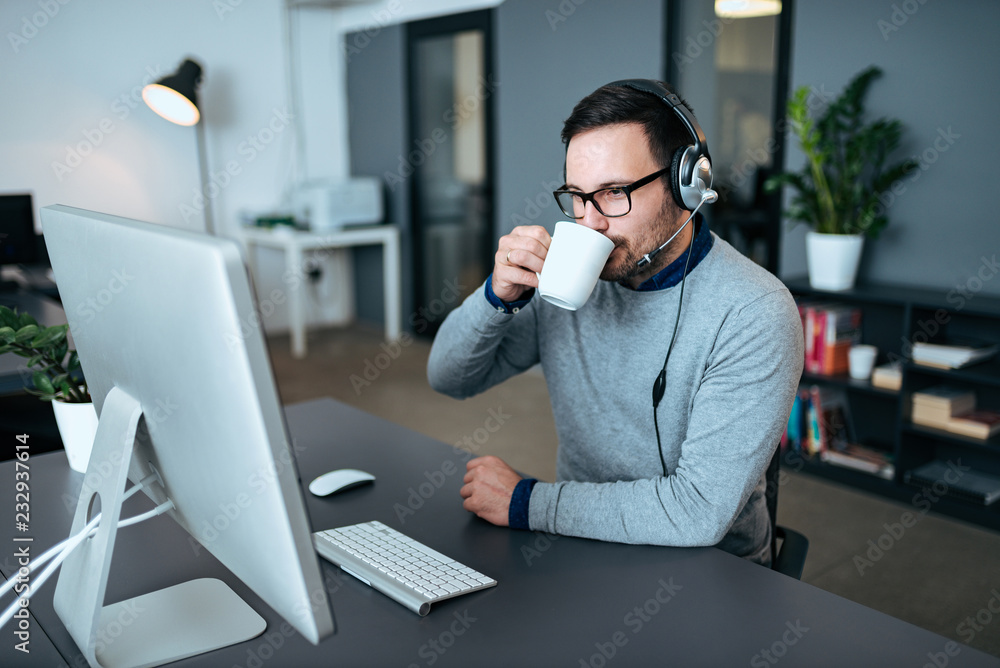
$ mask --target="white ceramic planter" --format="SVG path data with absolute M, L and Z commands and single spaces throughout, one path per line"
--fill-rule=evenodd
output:
M 98 425 L 98 417 L 93 403 L 67 403 L 56 401 L 51 401 L 54 413 L 70 466 L 75 471 L 86 473 Z
M 864 235 L 847 235 L 825 234 L 809 231 L 806 238 L 807 261 L 810 284 L 812 288 L 831 291 L 841 291 L 851 289 L 854 285 L 863 247 Z

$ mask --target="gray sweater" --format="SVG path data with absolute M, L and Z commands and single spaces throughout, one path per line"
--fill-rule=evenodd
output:
M 600 280 L 590 300 L 576 312 L 566 311 L 535 297 L 515 315 L 498 312 L 479 290 L 448 316 L 435 339 L 427 367 L 432 388 L 459 399 L 477 394 L 540 362 L 546 379 L 558 434 L 557 482 L 535 484 L 529 501 L 530 529 L 615 542 L 672 546 L 714 546 L 759 563 L 770 564 L 770 524 L 765 502 L 763 474 L 786 424 L 803 365 L 802 328 L 796 305 L 783 283 L 714 236 L 712 249 L 688 275 L 677 339 L 667 367 L 666 393 L 656 412 L 667 474 L 663 475 L 654 432 L 651 387 L 663 363 L 677 311 L 680 285 L 645 293 Z

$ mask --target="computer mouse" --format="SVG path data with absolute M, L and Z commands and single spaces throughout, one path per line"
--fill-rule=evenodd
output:
M 328 472 L 317 477 L 308 486 L 309 491 L 316 496 L 325 496 L 352 488 L 375 480 L 374 476 L 366 472 L 355 469 L 340 469 Z

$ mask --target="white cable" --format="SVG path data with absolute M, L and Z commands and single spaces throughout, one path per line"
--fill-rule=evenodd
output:
M 4 626 L 7 622 L 11 620 L 19 607 L 22 599 L 30 598 L 51 576 L 65 560 L 89 535 L 81 532 L 69 540 L 70 544 L 49 564 L 37 579 L 31 581 L 25 592 L 14 601 L 0 617 L 0 627 Z M 161 514 L 172 508 L 174 503 L 169 500 L 151 511 L 120 522 L 118 526 L 127 526 Z
M 27 571 L 26 575 L 29 575 L 46 563 L 52 558 L 63 551 L 68 543 L 82 533 L 87 533 L 95 531 L 101 517 L 99 513 L 86 525 L 82 531 L 58 543 L 40 556 L 31 561 L 27 567 Z M 21 578 L 20 569 L 17 575 L 15 575 L 7 581 L 3 587 L 2 595 L 5 595 L 10 588 Z
M 59 553 L 69 542 L 81 533 L 87 532 L 88 536 L 96 532 L 96 526 L 102 516 L 99 512 L 79 533 L 69 537 L 58 543 L 40 556 L 31 561 L 27 568 L 27 573 L 29 575 Z M 158 478 L 154 472 L 126 491 L 122 498 L 123 502 L 145 487 L 150 482 Z M 21 574 L 17 574 L 10 579 L 0 588 L 0 598 L 18 581 Z M 118 526 L 125 526 L 121 522 Z
M 29 573 L 43 563 L 51 558 L 58 548 L 62 548 L 55 560 L 47 567 L 37 579 L 32 580 L 26 589 L 4 612 L 0 619 L 0 628 L 12 619 L 20 605 L 22 599 L 30 598 L 51 576 L 72 552 L 86 539 L 97 533 L 97 528 L 101 515 L 97 514 L 84 529 L 49 550 L 29 565 Z M 174 507 L 173 502 L 169 500 L 154 509 L 133 517 L 118 521 L 117 527 L 121 528 L 141 522 L 164 513 Z M 156 474 L 152 474 L 139 484 L 127 491 L 123 500 L 136 492 Z M 4 592 L 11 584 L 17 581 L 18 576 L 14 576 L 4 588 Z

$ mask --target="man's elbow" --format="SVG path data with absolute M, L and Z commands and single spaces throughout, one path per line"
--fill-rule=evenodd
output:
M 728 533 L 735 518 L 726 514 L 711 513 L 692 535 L 692 546 L 714 546 L 721 542 Z
M 437 392 L 456 399 L 465 399 L 470 395 L 455 378 L 452 374 L 433 365 L 428 365 L 427 374 L 428 382 L 431 388 Z

